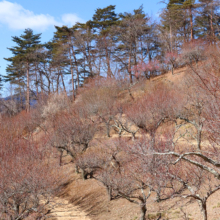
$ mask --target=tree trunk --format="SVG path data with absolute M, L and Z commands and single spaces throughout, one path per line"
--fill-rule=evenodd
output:
M 135 38 L 134 42 L 134 46 L 135 44 L 134 49 L 134 64 L 136 67 L 137 63 L 137 43 Z
M 146 205 L 145 203 L 140 205 L 141 210 L 141 214 L 139 220 L 146 220 L 146 216 L 145 218 L 147 210 Z
M 108 137 L 110 137 L 110 123 L 108 122 L 104 123 L 106 124 L 107 136 Z
M 161 200 L 161 196 L 160 198 L 161 193 L 161 189 L 160 187 L 157 191 L 156 189 L 156 202 L 158 202 L 158 204 Z
M 201 211 L 203 216 L 203 220 L 207 220 L 208 218 L 207 213 L 207 209 L 206 202 L 203 202 L 200 207 L 201 207 Z
M 87 42 L 86 40 L 87 45 L 85 46 L 87 46 L 88 54 L 88 60 L 87 60 L 90 72 L 91 76 L 94 77 L 94 74 L 92 69 L 91 58 L 90 50 L 91 46 L 89 38 L 89 34 L 90 32 L 88 27 L 87 30 Z
M 212 4 L 211 7 L 210 19 L 211 33 L 212 42 L 215 41 L 215 36 L 213 24 L 213 2 L 210 4 Z
M 135 137 L 136 133 L 132 133 L 132 141 L 134 142 L 135 141 Z
M 172 46 L 173 48 L 172 41 L 172 27 L 170 23 L 170 50 L 172 53 Z
M 41 93 L 41 99 L 43 95 L 43 77 L 41 71 L 40 73 L 40 79 L 41 83 L 40 81 Z
M 110 64 L 110 60 L 108 50 L 106 41 L 106 37 L 104 37 L 105 47 L 105 51 L 107 66 L 107 77 L 111 77 L 112 75 Z
M 29 64 L 27 61 L 27 86 L 26 101 L 26 111 L 29 112 L 30 112 L 30 98 L 29 83 L 29 79 L 30 81 L 29 76 Z
M 60 156 L 59 165 L 62 166 L 62 160 L 63 154 L 63 150 L 60 151 Z
M 111 186 L 106 186 L 108 197 L 110 202 L 112 199 L 111 191 L 112 192 Z
M 190 16 L 190 22 L 191 36 L 191 42 L 194 38 L 193 27 L 193 20 L 192 9 L 190 6 L 189 10 Z
M 188 40 L 187 39 L 186 24 L 187 22 L 186 19 L 186 10 L 184 10 L 184 25 L 183 23 L 184 27 L 184 42 L 185 44 Z
M 74 56 L 75 68 L 77 75 L 77 85 L 79 89 L 80 81 L 79 76 L 80 74 L 78 68 L 76 56 L 74 51 L 73 47 L 71 47 L 73 58 Z
M 55 94 L 54 85 L 54 79 L 52 79 L 51 84 L 53 94 L 54 92 Z
M 36 85 L 37 99 L 39 97 L 38 84 L 38 78 L 36 70 L 35 70 L 36 84 Z M 36 67 L 35 66 L 35 68 L 36 68 Z
M 73 95 L 72 93 L 73 101 L 75 101 L 75 95 L 74 82 L 73 69 L 72 65 L 71 52 L 70 48 L 69 47 L 69 57 L 70 65 L 71 75 L 72 89 Z
M 108 67 L 107 73 L 107 77 L 111 77 L 112 75 L 110 64 L 109 56 L 107 51 L 107 47 L 106 49 L 106 55 L 107 69 Z
M 75 166 L 75 173 L 78 174 L 79 174 L 79 168 L 76 164 Z
M 197 148 L 200 152 L 201 148 L 201 144 L 202 130 L 203 126 L 201 123 L 197 129 Z
M 64 91 L 67 97 L 67 94 L 65 84 L 63 77 L 63 74 L 61 74 L 61 78 L 63 86 Z
M 79 74 L 78 67 L 76 67 L 77 75 L 77 87 L 79 90 L 80 85 L 80 78 Z M 75 61 L 76 63 L 76 59 L 74 55 Z M 78 90 L 77 90 L 77 91 L 78 91 Z
M 130 82 L 132 84 L 133 83 L 131 69 L 131 54 L 129 54 L 129 59 L 128 66 L 128 70 Z
M 51 92 L 51 81 L 48 76 L 47 80 L 48 78 L 48 93 L 50 96 Z
M 173 48 L 172 39 L 173 41 L 172 36 L 172 28 L 171 17 L 169 17 L 170 22 L 169 20 L 170 26 L 170 51 L 172 54 Z
M 20 103 L 20 109 L 23 110 L 23 98 L 21 92 L 21 88 L 19 91 L 20 101 L 19 99 Z
M 59 81 L 60 75 L 60 71 L 58 72 L 57 81 L 57 87 L 56 85 L 57 89 L 56 87 L 56 93 L 59 94 Z
M 83 180 L 89 179 L 88 178 L 88 172 L 86 170 L 82 169 L 82 176 Z

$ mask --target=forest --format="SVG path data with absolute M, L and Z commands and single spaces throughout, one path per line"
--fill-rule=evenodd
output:
M 123 219 L 127 220 L 180 219 L 187 220 L 204 219 L 218 219 L 220 215 L 220 144 L 220 26 L 219 0 L 168 0 L 160 3 L 165 6 L 156 20 L 147 15 L 142 6 L 130 12 L 115 13 L 115 5 L 96 9 L 92 19 L 84 23 L 76 23 L 73 27 L 57 26 L 52 40 L 42 44 L 40 33 L 35 34 L 32 29 L 25 29 L 21 36 L 13 36 L 12 40 L 15 46 L 9 48 L 13 57 L 5 58 L 8 62 L 6 74 L 1 76 L 0 83 L 1 89 L 10 84 L 13 89 L 10 97 L 0 99 L 0 220 L 45 219 L 56 220 L 53 211 L 56 198 L 64 198 L 84 212 L 90 220 Z

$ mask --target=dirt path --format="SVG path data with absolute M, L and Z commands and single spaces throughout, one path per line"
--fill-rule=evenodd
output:
M 79 208 L 69 203 L 67 200 L 59 198 L 55 198 L 54 202 L 51 206 L 51 214 L 49 218 L 49 220 L 90 220 L 90 218 L 86 216 L 86 213 L 80 210 L 79 209 Z

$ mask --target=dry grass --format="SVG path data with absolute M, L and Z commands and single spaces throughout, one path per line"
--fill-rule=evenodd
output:
M 74 164 L 65 165 L 66 175 L 70 178 L 62 187 L 62 189 L 58 195 L 57 194 L 59 203 L 52 213 L 54 218 L 49 219 L 52 220 L 59 220 L 66 219 L 71 220 L 85 219 L 98 220 L 117 220 L 121 219 L 126 220 L 134 220 L 139 218 L 139 207 L 136 205 L 131 203 L 124 199 L 109 201 L 105 187 L 100 183 L 93 179 L 83 180 L 80 174 L 76 174 L 74 168 Z M 147 213 L 148 219 L 155 219 L 161 213 L 162 220 L 171 219 L 184 219 L 183 217 L 184 213 L 178 207 L 184 206 L 183 210 L 186 212 L 189 219 L 200 220 L 202 217 L 197 202 L 180 198 L 176 198 L 159 203 L 155 202 L 155 196 L 153 193 L 152 196 L 148 201 L 147 205 L 148 211 Z M 212 220 L 218 219 L 220 215 L 220 205 L 219 201 L 220 192 L 216 192 L 208 201 L 208 211 L 209 219 Z M 68 156 L 64 159 L 68 162 Z
M 78 213 L 80 209 L 84 213 L 86 213 L 86 216 L 93 220 L 117 220 L 121 219 L 126 220 L 134 220 L 139 218 L 139 207 L 136 205 L 131 203 L 124 199 L 121 199 L 113 201 L 109 201 L 107 193 L 103 185 L 92 179 L 87 180 L 83 180 L 79 175 L 73 174 L 72 166 L 70 164 L 69 169 L 72 170 L 71 180 L 64 186 L 62 192 L 58 195 L 63 201 L 67 200 L 69 204 L 73 205 L 74 207 L 78 207 Z M 157 218 L 161 212 L 161 219 L 179 219 L 179 220 L 183 219 L 184 213 L 178 207 L 184 206 L 183 210 L 185 211 L 189 219 L 199 220 L 202 219 L 199 207 L 197 203 L 198 202 L 177 198 L 162 202 L 158 203 L 154 201 L 154 196 L 153 194 L 150 200 L 149 200 L 147 205 L 148 209 L 147 215 L 148 219 L 157 219 Z M 220 205 L 219 200 L 220 192 L 218 192 L 209 199 L 208 204 L 208 214 L 210 220 L 214 220 L 219 219 L 220 213 Z
M 132 220 L 139 219 L 139 208 L 136 204 L 131 203 L 124 199 L 109 201 L 105 187 L 100 183 L 93 179 L 83 180 L 79 174 L 74 174 L 73 163 L 65 166 L 68 171 L 69 181 L 65 184 L 63 186 L 62 190 L 58 196 L 63 201 L 68 201 L 68 204 L 72 207 L 77 207 L 82 211 L 80 215 L 84 212 L 83 217 L 86 212 L 86 216 L 93 220 L 117 220 L 121 219 L 126 220 Z M 147 214 L 148 219 L 157 219 L 159 215 L 163 219 L 185 219 L 184 215 L 190 220 L 198 220 L 202 219 L 199 207 L 197 202 L 178 198 L 171 199 L 160 203 L 155 202 L 155 197 L 153 194 L 146 205 L 148 209 Z M 158 85 L 162 82 L 173 86 L 180 84 L 186 78 L 186 67 L 175 71 L 173 76 L 172 73 L 156 77 L 153 79 L 133 87 L 131 91 L 133 96 L 136 98 L 141 97 L 145 92 L 149 90 L 152 84 Z M 216 192 L 208 201 L 208 215 L 210 220 L 215 220 L 219 219 L 220 213 L 220 204 L 219 202 L 220 192 Z M 129 101 L 131 98 L 128 92 L 122 92 L 121 96 L 125 101 Z M 104 138 L 102 132 L 94 138 Z M 112 138 L 117 137 L 117 134 L 113 131 L 111 134 Z M 70 216 L 65 215 L 67 219 L 75 219 Z M 131 135 L 127 134 L 125 135 L 129 137 Z M 181 209 L 177 207 L 184 207 Z

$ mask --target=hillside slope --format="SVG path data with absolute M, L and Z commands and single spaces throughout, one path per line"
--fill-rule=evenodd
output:
M 72 174 L 72 180 L 63 190 L 61 197 L 69 201 L 69 203 L 85 211 L 90 218 L 94 220 L 108 220 L 106 219 L 116 220 L 120 219 L 127 220 L 131 220 L 138 219 L 139 213 L 139 207 L 136 205 L 129 202 L 124 199 L 109 201 L 107 192 L 104 186 L 100 183 L 93 179 L 83 180 L 80 174 Z M 148 219 L 203 219 L 202 218 L 197 202 L 190 200 L 183 200 L 182 198 L 178 198 L 158 203 L 154 201 L 154 196 L 147 202 L 148 211 L 147 218 Z M 145 83 L 148 84 L 156 84 L 162 82 L 168 85 L 172 85 L 174 87 L 181 84 L 183 80 L 187 80 L 187 68 L 183 68 L 181 69 L 175 70 L 174 75 L 170 72 L 164 75 L 156 77 Z M 220 205 L 218 202 L 218 198 L 220 195 L 220 191 L 209 199 L 208 204 L 209 219 L 217 219 L 220 215 Z M 132 93 L 135 98 L 139 97 L 143 92 L 140 86 L 134 86 L 132 89 Z M 111 133 L 112 138 L 117 138 L 117 133 Z M 129 99 L 129 96 L 127 93 L 124 97 L 125 101 Z M 64 214 L 68 217 L 69 210 Z M 179 207 L 185 207 L 184 209 L 176 207 L 177 203 Z M 107 138 L 104 136 L 99 136 L 99 138 Z M 72 169 L 71 164 L 69 169 Z

